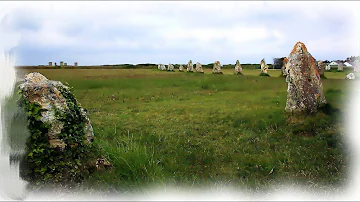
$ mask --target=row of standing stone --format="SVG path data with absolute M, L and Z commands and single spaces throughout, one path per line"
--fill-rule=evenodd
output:
M 193 72 L 204 73 L 201 63 L 197 62 L 194 70 L 194 66 L 191 59 L 186 66 L 187 67 L 186 70 L 188 72 Z M 221 68 L 222 70 L 222 66 L 220 62 L 216 60 L 213 66 L 213 74 L 223 74 Z M 159 64 L 158 67 L 159 70 L 168 71 L 174 71 L 174 65 L 171 64 L 167 65 L 167 69 L 166 66 L 163 64 Z M 237 60 L 235 66 L 235 74 L 242 74 L 242 67 L 239 61 L 240 60 Z M 267 73 L 268 67 L 268 65 L 266 65 L 264 58 L 261 62 L 261 72 L 263 73 Z M 184 73 L 184 69 L 183 65 L 180 65 L 179 67 L 179 71 Z

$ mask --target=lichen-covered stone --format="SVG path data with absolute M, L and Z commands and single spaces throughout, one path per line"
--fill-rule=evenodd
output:
M 193 72 L 194 70 L 194 69 L 193 65 L 192 60 L 190 60 L 187 65 L 187 72 Z
M 242 74 L 242 67 L 239 61 L 240 60 L 236 60 L 235 69 L 235 74 Z
M 319 106 L 326 104 L 326 100 L 324 94 L 321 79 L 318 70 L 317 64 L 312 56 L 308 51 L 305 45 L 301 42 L 297 42 L 288 57 L 288 61 L 286 65 L 286 70 L 287 75 L 286 80 L 288 83 L 288 92 L 286 105 L 285 110 L 289 112 L 316 112 Z
M 213 66 L 213 73 L 216 74 L 222 74 L 221 65 L 219 61 L 215 61 L 214 65 Z
M 198 61 L 196 64 L 196 72 L 203 73 L 204 73 L 202 66 Z
M 41 106 L 42 111 L 40 120 L 44 123 L 48 124 L 50 127 L 46 135 L 49 141 L 50 146 L 54 148 L 58 148 L 62 151 L 68 145 L 64 140 L 60 138 L 60 135 L 64 126 L 63 121 L 58 119 L 58 115 L 62 116 L 66 114 L 75 114 L 76 112 L 71 111 L 65 95 L 69 93 L 69 87 L 62 84 L 61 82 L 49 80 L 44 76 L 39 73 L 35 72 L 26 75 L 23 83 L 18 86 L 24 98 L 28 100 L 31 103 L 35 103 Z M 88 143 L 92 142 L 94 138 L 93 128 L 92 127 L 89 119 L 85 111 L 78 102 L 74 103 L 70 103 L 77 105 L 80 109 L 79 114 L 86 120 L 84 124 L 78 127 L 83 127 L 84 131 L 84 141 Z

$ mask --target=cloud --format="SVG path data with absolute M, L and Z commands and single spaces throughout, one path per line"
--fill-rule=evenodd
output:
M 0 5 L 6 5 L 8 9 L 0 9 L 0 16 L 2 16 L 2 29 L 9 28 L 22 35 L 17 50 L 22 62 L 30 65 L 45 64 L 54 58 L 44 53 L 52 52 L 60 58 L 68 59 L 78 57 L 79 64 L 87 64 L 113 61 L 117 63 L 143 63 L 147 62 L 158 63 L 163 61 L 175 63 L 185 63 L 190 59 L 204 63 L 210 63 L 218 59 L 224 63 L 233 63 L 238 59 L 244 63 L 254 63 L 264 58 L 270 63 L 273 57 L 287 56 L 295 43 L 301 41 L 308 45 L 309 50 L 316 58 L 329 59 L 340 59 L 356 53 L 358 49 L 353 44 L 358 40 L 355 31 L 354 11 L 350 8 L 355 7 L 355 2 L 238 2 L 234 1 L 218 2 L 205 2 L 201 1 L 189 2 L 127 2 L 117 1 L 98 2 L 94 1 L 86 2 L 68 2 L 47 2 L 17 3 L 1 2 Z M 43 54 L 29 56 L 28 51 L 38 52 Z M 118 57 L 125 54 L 127 57 Z

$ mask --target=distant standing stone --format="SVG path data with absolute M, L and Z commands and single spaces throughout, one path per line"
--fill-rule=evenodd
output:
M 174 66 L 171 64 L 169 64 L 168 67 L 168 71 L 174 71 Z
M 351 80 L 355 79 L 355 74 L 354 73 L 351 73 L 347 74 L 345 79 L 347 80 Z
M 180 65 L 179 67 L 179 71 L 182 72 L 183 70 L 183 65 Z
M 202 66 L 198 61 L 196 64 L 196 72 L 203 73 L 204 73 Z
M 261 62 L 260 67 L 261 65 L 261 73 L 266 74 L 267 74 L 268 70 L 268 66 L 265 62 L 265 59 L 262 59 Z
M 285 72 L 287 61 L 288 63 L 288 59 L 286 56 L 283 61 L 283 65 L 281 69 L 282 73 L 282 76 L 286 77 L 287 75 L 286 70 Z
M 287 75 L 286 80 L 288 83 L 288 92 L 286 105 L 285 110 L 289 112 L 316 112 L 319 106 L 326 104 L 326 101 L 321 80 L 316 61 L 308 51 L 305 45 L 301 42 L 297 42 L 289 55 L 287 64 L 286 65 L 286 71 Z
M 318 65 L 318 70 L 321 77 L 325 77 L 324 76 L 325 65 L 321 59 L 320 61 L 319 59 L 318 63 L 317 67 Z
M 235 74 L 242 74 L 242 67 L 239 61 L 240 60 L 236 60 L 235 69 Z
M 219 61 L 215 61 L 214 65 L 213 66 L 213 73 L 216 74 L 222 74 L 221 67 L 221 65 Z
M 187 65 L 187 72 L 193 72 L 194 70 L 192 60 L 190 60 Z

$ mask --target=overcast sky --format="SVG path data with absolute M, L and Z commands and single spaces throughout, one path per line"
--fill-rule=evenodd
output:
M 180 1 L 166 2 L 162 1 L 142 2 L 111 1 L 103 2 L 99 1 L 19 2 L 8 2 L 0 1 L 0 45 L 8 50 L 13 50 L 17 57 L 17 65 L 35 65 L 46 64 L 50 61 L 58 62 L 62 60 L 72 65 L 76 60 L 80 65 L 159 63 L 180 63 L 185 64 L 191 59 L 194 63 L 199 62 L 205 64 L 212 63 L 217 59 L 223 64 L 235 63 L 238 58 L 243 63 L 259 63 L 263 57 L 267 63 L 273 63 L 272 58 L 287 56 L 297 41 L 304 42 L 312 55 L 319 60 L 344 59 L 349 56 L 359 55 L 359 31 L 355 9 L 359 8 L 359 2 L 313 2 L 309 1 L 301 2 L 280 2 L 270 1 L 266 2 L 218 1 L 207 2 L 203 1 Z

